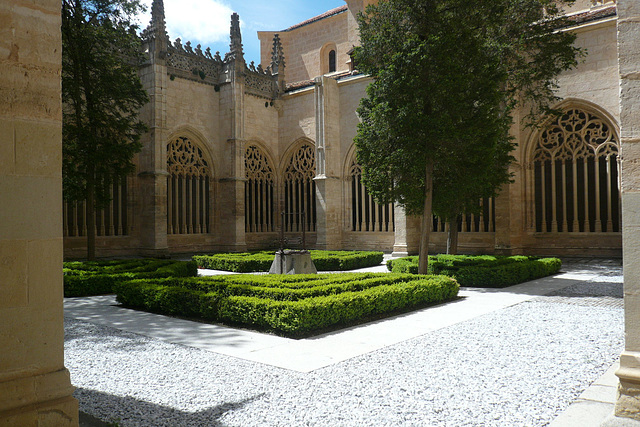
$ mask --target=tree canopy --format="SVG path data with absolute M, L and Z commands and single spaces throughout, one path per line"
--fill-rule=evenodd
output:
M 358 110 L 361 121 L 356 138 L 358 160 L 363 168 L 363 180 L 368 189 L 379 202 L 393 201 L 402 205 L 409 214 L 423 214 L 419 272 L 426 273 L 429 232 L 433 211 L 448 219 L 468 209 L 481 198 L 494 196 L 500 186 L 509 181 L 509 166 L 513 144 L 509 133 L 515 108 L 528 108 L 530 119 L 549 109 L 559 73 L 576 65 L 580 50 L 573 46 L 575 36 L 569 32 L 556 30 L 566 26 L 560 6 L 569 2 L 546 0 L 382 0 L 359 16 L 361 44 L 355 51 L 356 67 L 374 78 Z
M 141 44 L 133 18 L 142 8 L 138 0 L 62 0 L 62 42 L 63 156 L 63 193 L 66 200 L 87 200 L 87 222 L 88 258 L 93 258 L 95 254 L 95 210 L 109 204 L 111 198 L 109 189 L 112 184 L 121 180 L 134 171 L 133 156 L 141 150 L 140 136 L 147 128 L 138 118 L 140 108 L 149 100 L 137 74 L 141 56 Z

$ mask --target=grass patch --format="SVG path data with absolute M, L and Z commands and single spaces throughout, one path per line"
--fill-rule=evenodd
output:
M 118 302 L 128 307 L 139 308 L 155 312 L 249 327 L 254 329 L 271 331 L 281 335 L 297 338 L 351 325 L 455 298 L 460 287 L 453 278 L 442 276 L 418 276 L 406 274 L 371 273 L 341 273 L 337 274 L 303 275 L 272 275 L 264 276 L 248 275 L 136 280 L 115 286 Z
M 545 258 L 522 256 L 503 257 L 486 255 L 480 256 L 450 255 L 436 255 L 429 257 L 428 273 L 445 275 L 455 278 L 461 286 L 499 288 L 505 287 L 557 273 L 560 269 L 562 264 L 559 258 Z M 387 261 L 387 270 L 397 273 L 408 273 L 417 274 L 418 268 L 418 256 L 413 256 Z
M 64 287 L 64 297 L 76 297 L 109 294 L 113 292 L 113 284 L 136 279 L 197 276 L 197 264 L 192 261 L 178 261 L 162 259 L 129 259 L 125 260 L 97 261 L 85 262 L 80 261 L 63 263 Z
M 268 271 L 275 257 L 274 251 L 262 251 L 258 252 L 238 253 L 226 253 L 210 255 L 199 255 L 192 258 L 201 268 L 229 271 L 242 273 L 253 272 L 264 272 Z M 383 260 L 383 252 L 361 251 L 333 251 L 311 250 L 310 254 L 315 266 L 318 271 L 343 271 L 380 265 Z

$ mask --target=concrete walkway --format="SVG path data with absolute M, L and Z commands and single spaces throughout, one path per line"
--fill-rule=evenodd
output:
M 195 322 L 117 307 L 114 296 L 103 296 L 65 299 L 65 315 L 80 320 L 111 327 L 174 343 L 300 372 L 309 372 L 422 335 L 439 329 L 542 296 L 565 287 L 597 278 L 607 266 L 572 263 L 563 268 L 566 272 L 503 289 L 478 289 L 462 288 L 457 300 L 417 311 L 305 339 L 295 340 L 251 331 Z M 562 414 L 550 425 L 554 427 L 580 427 L 599 426 L 606 421 L 608 426 L 640 425 L 612 418 L 617 380 L 614 373 L 617 366 L 613 366 Z M 366 271 L 387 271 L 381 266 Z M 201 271 L 205 275 L 220 273 L 212 271 Z

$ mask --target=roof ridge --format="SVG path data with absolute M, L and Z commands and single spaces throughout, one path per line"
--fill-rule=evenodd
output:
M 608 5 L 607 6 L 586 11 L 580 11 L 573 14 L 567 15 L 566 18 L 576 24 L 580 24 L 601 19 L 611 17 L 617 15 L 617 4 Z
M 336 15 L 345 11 L 349 8 L 346 4 L 333 9 L 299 23 L 292 26 L 282 31 L 288 31 L 299 28 L 301 27 L 331 16 Z

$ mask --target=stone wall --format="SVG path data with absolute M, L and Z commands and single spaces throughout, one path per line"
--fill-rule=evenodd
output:
M 347 74 L 322 76 L 322 49 L 333 43 L 338 51 L 337 70 L 348 69 L 346 52 L 357 42 L 356 13 L 377 0 L 347 0 L 347 9 L 279 33 L 286 59 L 285 77 L 287 82 L 303 81 L 299 88 L 280 97 L 248 88 L 255 72 L 245 68 L 242 57 L 220 65 L 226 69 L 222 80 L 201 80 L 188 73 L 171 77 L 172 68 L 158 60 L 143 71 L 143 81 L 152 91 L 153 108 L 143 111 L 151 125 L 154 142 L 146 144 L 139 158 L 142 173 L 134 179 L 137 183 L 131 196 L 138 209 L 131 220 L 134 230 L 129 239 L 98 238 L 100 255 L 116 254 L 121 242 L 134 247 L 154 247 L 174 252 L 266 246 L 274 238 L 253 231 L 249 237 L 244 231 L 244 151 L 249 144 L 257 144 L 270 160 L 276 176 L 277 214 L 283 209 L 282 172 L 293 150 L 303 141 L 315 144 L 317 159 L 323 158 L 316 175 L 317 245 L 334 249 L 360 244 L 390 250 L 395 246 L 399 253 L 416 250 L 419 225 L 415 218 L 396 217 L 396 237 L 391 239 L 383 233 L 352 232 L 350 167 L 354 150 L 353 141 L 359 121 L 356 110 L 370 80 L 367 76 Z M 506 186 L 495 201 L 495 232 L 460 233 L 461 251 L 512 254 L 536 254 L 620 256 L 621 233 L 587 233 L 535 232 L 533 224 L 534 187 L 530 165 L 530 154 L 540 132 L 524 126 L 525 110 L 517 112 L 512 132 L 516 143 L 513 184 Z M 162 236 L 163 199 L 162 174 L 166 167 L 164 153 L 166 142 L 181 135 L 190 137 L 204 149 L 213 169 L 211 228 L 209 236 Z M 611 17 L 602 20 L 583 23 L 576 28 L 578 46 L 585 48 L 588 54 L 577 68 L 560 76 L 558 95 L 563 100 L 558 106 L 577 105 L 598 112 L 617 132 L 619 117 L 615 18 Z M 274 32 L 261 32 L 262 65 L 270 64 Z M 601 5 L 592 6 L 590 0 L 580 0 L 571 11 L 597 11 Z M 444 234 L 437 231 L 432 238 L 436 249 L 444 248 Z M 68 243 L 67 254 L 81 251 L 81 238 Z M 151 199 L 156 207 L 149 209 Z
M 271 62 L 271 49 L 273 37 L 276 33 L 280 35 L 286 59 L 286 66 L 285 73 L 286 81 L 290 83 L 308 80 L 328 72 L 328 68 L 323 70 L 322 64 L 326 67 L 324 55 L 329 55 L 326 47 L 334 46 L 336 51 L 336 71 L 344 71 L 349 69 L 348 62 L 350 58 L 347 52 L 353 47 L 353 43 L 349 40 L 348 21 L 348 13 L 344 12 L 336 15 L 327 17 L 303 26 L 289 30 L 259 32 L 258 36 L 261 42 L 261 62 L 265 68 Z
M 640 240 L 640 170 L 637 166 L 640 162 L 640 54 L 638 50 L 638 40 L 640 40 L 640 3 L 634 0 L 619 0 L 618 45 L 620 80 L 620 92 L 621 132 L 623 159 L 622 164 L 622 187 L 624 252 L 623 256 L 625 324 L 625 350 L 620 357 L 620 368 L 616 373 L 620 379 L 618 398 L 615 410 L 617 416 L 640 420 Z
M 170 110 L 167 116 L 167 129 L 171 135 L 177 135 L 186 128 L 190 129 L 200 135 L 205 141 L 198 141 L 206 146 L 208 150 L 219 158 L 220 140 L 224 138 L 221 134 L 219 92 L 216 92 L 214 86 L 176 77 L 173 81 L 169 79 L 167 86 L 167 96 L 166 105 Z
M 72 426 L 78 424 L 78 407 L 63 359 L 62 254 L 61 112 L 60 83 L 61 55 L 60 15 L 61 5 L 60 0 L 43 0 L 36 3 L 17 0 L 4 0 L 0 5 L 0 127 L 0 234 L 0 350 L 0 424 L 16 426 Z
M 537 139 L 539 132 L 523 125 L 514 126 L 512 132 L 516 137 L 517 148 L 514 152 L 516 162 L 511 169 L 514 174 L 514 182 L 502 191 L 497 202 L 501 219 L 497 224 L 502 223 L 500 228 L 496 227 L 498 233 L 496 246 L 516 254 L 578 256 L 582 255 L 601 256 L 621 256 L 621 233 L 536 233 L 532 231 L 531 207 L 533 203 L 532 178 L 527 168 L 531 155 L 531 151 Z M 576 68 L 560 75 L 558 80 L 559 86 L 557 95 L 560 99 L 557 106 L 578 106 L 595 111 L 603 118 L 608 120 L 618 133 L 619 125 L 619 96 L 617 67 L 616 26 L 614 20 L 603 23 L 596 22 L 584 25 L 576 30 L 577 36 L 576 45 L 585 49 L 587 54 Z M 516 123 L 525 123 L 528 111 L 526 108 L 516 114 Z
M 314 96 L 313 87 L 310 87 L 292 94 L 285 95 L 282 115 L 279 120 L 279 151 L 282 153 L 289 149 L 294 142 L 302 138 L 306 138 L 311 140 L 315 140 L 316 129 L 315 116 Z

